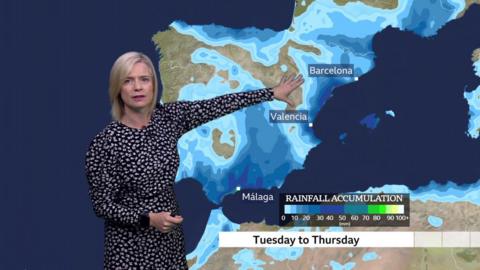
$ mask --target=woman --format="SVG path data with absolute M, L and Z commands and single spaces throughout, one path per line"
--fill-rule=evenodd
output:
M 173 189 L 175 178 L 179 163 L 177 148 L 177 141 L 186 132 L 202 124 L 245 107 L 275 98 L 293 104 L 288 95 L 304 82 L 302 76 L 283 78 L 277 87 L 246 92 L 229 94 L 202 101 L 180 101 L 163 104 L 157 103 L 157 80 L 153 64 L 146 55 L 136 52 L 128 52 L 119 57 L 115 62 L 110 72 L 109 90 L 113 119 L 92 141 L 87 152 L 85 166 L 89 187 L 89 193 L 96 215 L 105 219 L 104 269 L 188 269 L 185 257 L 183 232 L 181 225 L 183 218 L 178 213 L 178 207 Z

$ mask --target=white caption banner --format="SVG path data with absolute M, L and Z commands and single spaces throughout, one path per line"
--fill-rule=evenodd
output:
M 389 248 L 439 247 L 480 247 L 480 232 L 407 232 L 393 231 L 389 232 L 297 232 L 285 232 L 279 231 L 275 232 L 219 232 L 219 247 L 234 247 L 238 248 L 245 247 L 251 248 L 260 247 L 337 247 L 360 248 L 372 247 Z
M 413 247 L 414 243 L 414 236 L 413 232 L 220 232 L 219 239 L 219 246 L 222 247 Z

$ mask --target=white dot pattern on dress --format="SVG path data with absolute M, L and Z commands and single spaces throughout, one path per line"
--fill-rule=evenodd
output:
M 142 227 L 140 220 L 141 213 L 168 211 L 175 213 L 180 213 L 173 188 L 179 162 L 177 146 L 178 139 L 185 133 L 200 125 L 245 107 L 265 101 L 273 100 L 273 91 L 269 88 L 252 91 L 228 94 L 205 100 L 193 101 L 180 101 L 163 104 L 157 104 L 149 124 L 145 128 L 139 129 L 131 128 L 117 121 L 113 121 L 94 137 L 86 154 L 85 169 L 89 187 L 89 193 L 95 214 L 105 220 L 104 261 L 104 269 L 144 269 L 188 269 L 185 256 L 184 237 L 181 224 L 169 233 L 162 233 L 153 227 Z

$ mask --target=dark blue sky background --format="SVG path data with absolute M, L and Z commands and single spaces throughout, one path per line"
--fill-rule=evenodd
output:
M 168 26 L 173 20 L 180 19 L 189 24 L 207 24 L 211 23 L 238 28 L 253 26 L 281 30 L 288 28 L 292 18 L 294 1 L 255 0 L 231 1 L 159 1 L 48 1 L 2 0 L 0 4 L 0 26 L 1 92 L 0 105 L 1 121 L 0 144 L 1 167 L 0 188 L 0 208 L 2 216 L 0 224 L 0 269 L 102 269 L 103 223 L 93 213 L 88 196 L 86 180 L 84 174 L 84 157 L 88 144 L 94 135 L 110 121 L 107 88 L 108 74 L 113 61 L 122 53 L 132 50 L 142 51 L 151 57 L 157 66 L 158 55 L 151 40 L 152 35 Z

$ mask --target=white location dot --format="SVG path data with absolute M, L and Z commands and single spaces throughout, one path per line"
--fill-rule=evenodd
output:
M 357 81 L 358 81 L 359 78 L 358 77 L 354 77 L 354 80 Z
M 309 127 L 313 127 L 313 123 L 309 123 Z
M 238 185 L 236 188 L 236 191 L 240 191 L 241 189 L 240 185 L 239 187 Z

